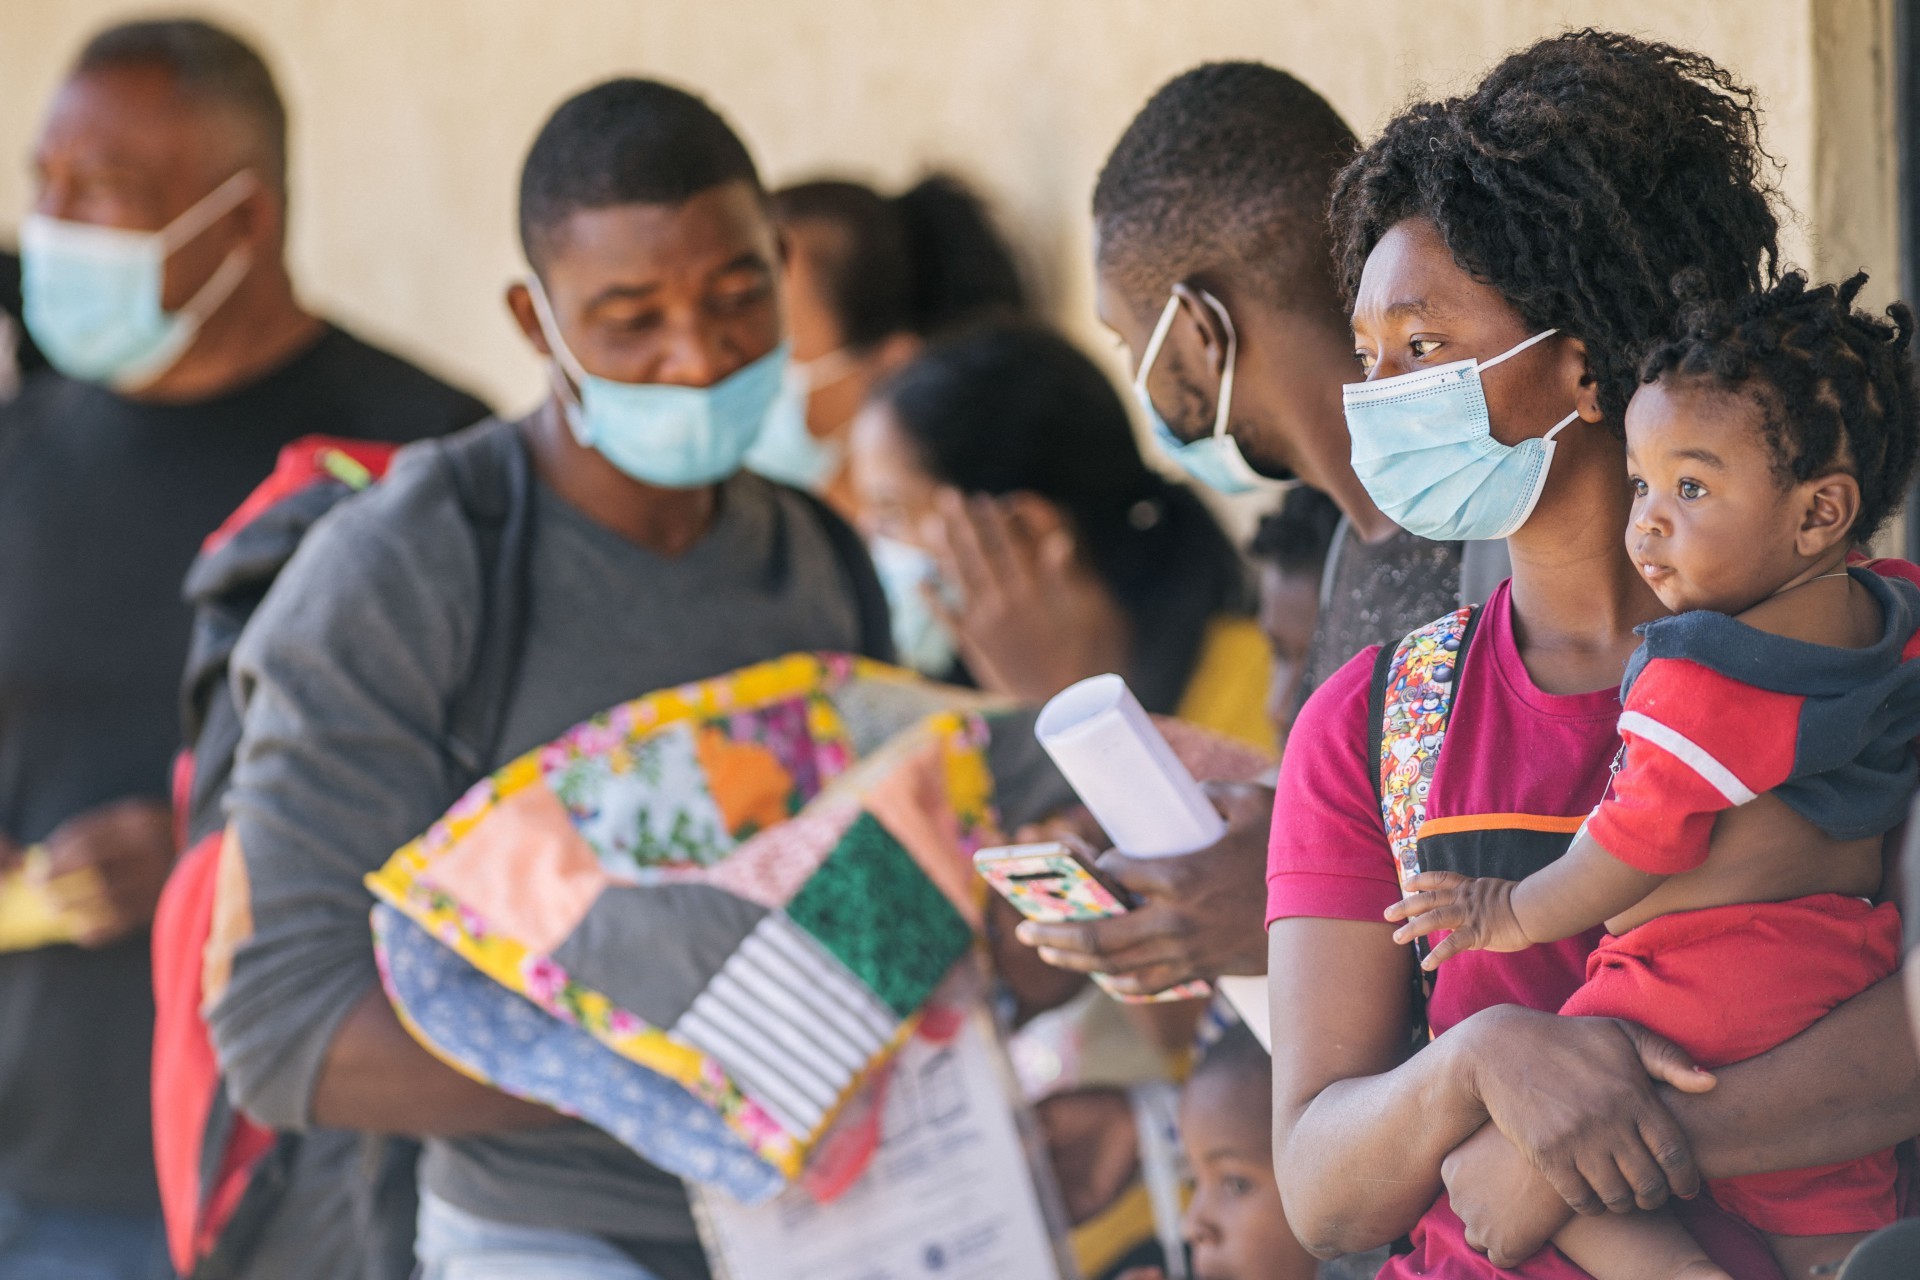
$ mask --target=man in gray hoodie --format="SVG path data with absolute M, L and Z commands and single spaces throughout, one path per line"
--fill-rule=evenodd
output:
M 777 238 L 753 161 L 729 126 L 699 98 L 658 83 L 626 78 L 590 88 L 561 106 L 538 135 L 522 172 L 519 228 L 532 273 L 506 300 L 527 341 L 548 361 L 553 393 L 525 420 L 484 424 L 507 466 L 528 474 L 529 529 L 518 662 L 492 744 L 455 744 L 453 726 L 488 633 L 488 578 L 474 527 L 438 448 L 404 452 L 383 484 L 345 503 L 316 527 L 274 586 L 235 653 L 234 680 L 245 726 L 228 805 L 229 932 L 215 936 L 214 953 L 231 957 L 230 979 L 210 995 L 212 1036 L 238 1103 L 275 1128 L 327 1127 L 422 1136 L 420 1255 L 427 1280 L 461 1280 L 509 1254 L 531 1274 L 670 1280 L 707 1273 L 681 1185 L 601 1132 L 483 1086 L 438 1061 L 405 1032 L 379 986 L 361 877 L 433 821 L 475 779 L 610 704 L 800 649 L 861 650 L 863 603 L 878 591 L 865 558 L 846 555 L 847 532 L 815 502 L 738 469 L 780 387 L 784 363 Z

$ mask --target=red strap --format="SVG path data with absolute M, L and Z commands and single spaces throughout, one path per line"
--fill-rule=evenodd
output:
M 364 471 L 366 481 L 381 479 L 399 445 L 387 443 L 314 435 L 294 440 L 281 449 L 274 469 L 203 543 L 202 553 L 215 550 L 272 506 L 292 494 L 328 480 L 346 479 L 354 466 Z
M 177 1270 L 186 1275 L 194 1260 L 193 1239 L 200 1216 L 202 1143 L 215 1089 L 220 1086 L 218 1069 L 199 1009 L 204 945 L 210 931 L 221 833 L 214 833 L 183 855 L 177 863 L 160 898 L 152 933 L 156 1013 L 152 1064 L 154 1150 L 160 1192 L 170 1251 Z

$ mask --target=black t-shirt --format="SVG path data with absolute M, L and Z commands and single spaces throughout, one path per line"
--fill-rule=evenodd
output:
M 280 446 L 308 434 L 404 441 L 447 433 L 487 415 L 480 401 L 337 329 L 329 327 L 311 347 L 271 374 L 229 394 L 192 405 L 147 405 L 48 373 L 37 374 L 0 414 L 0 832 L 24 845 L 41 840 L 67 819 L 116 798 L 166 796 L 170 760 L 179 745 L 178 692 L 191 621 L 180 583 L 201 542 L 271 470 Z M 149 1119 L 149 1052 L 152 1012 L 149 942 L 144 935 L 94 952 L 65 946 L 0 956 L 0 1191 L 59 1206 L 150 1211 L 156 1207 Z

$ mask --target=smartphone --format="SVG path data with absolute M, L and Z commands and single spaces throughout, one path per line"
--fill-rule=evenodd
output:
M 1058 841 L 985 848 L 974 854 L 975 871 L 1027 918 L 1046 923 L 1103 918 L 1126 913 L 1130 906 L 1130 894 L 1089 865 L 1078 852 Z M 1200 998 L 1209 994 L 1211 989 L 1205 981 L 1190 982 L 1150 997 L 1115 992 L 1107 975 L 1094 974 L 1093 979 L 1114 998 L 1131 1004 Z

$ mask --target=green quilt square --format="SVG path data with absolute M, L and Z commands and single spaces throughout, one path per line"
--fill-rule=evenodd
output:
M 972 933 L 967 923 L 902 846 L 871 813 L 862 813 L 843 835 L 839 843 L 786 907 L 787 915 L 866 984 L 899 1018 L 915 1012 L 972 942 Z

